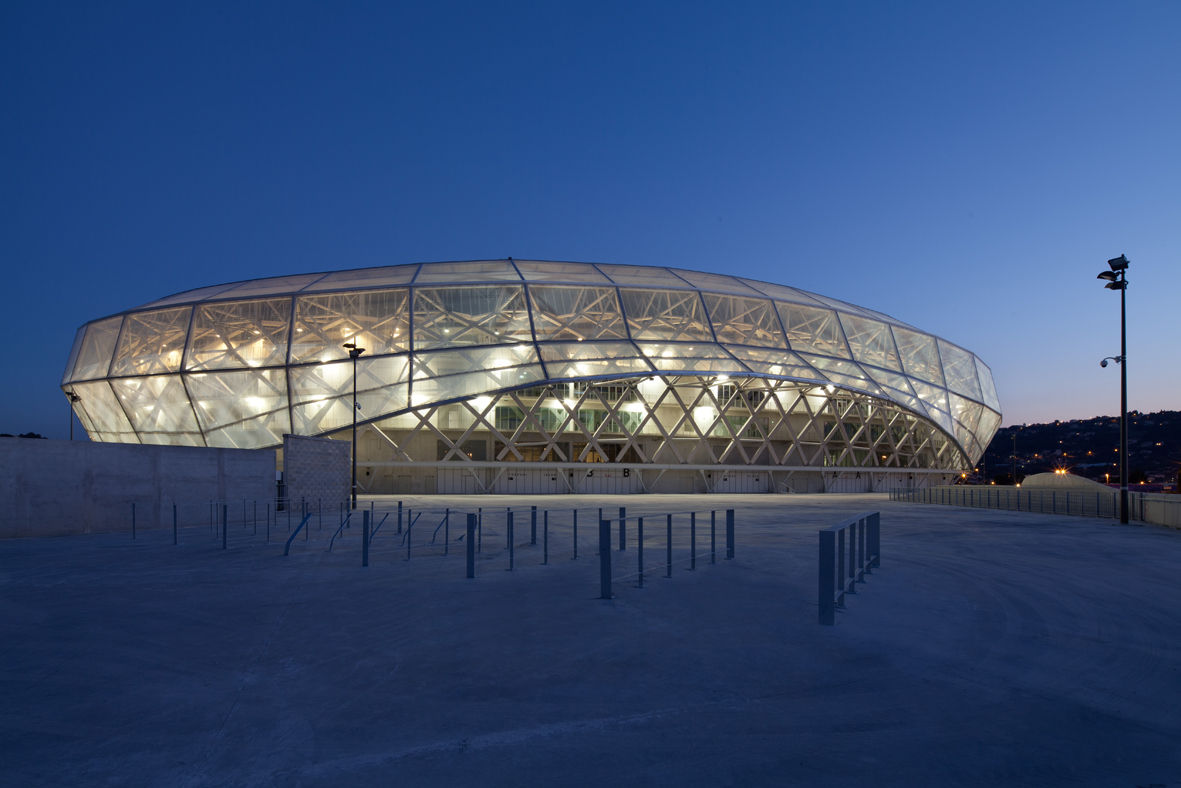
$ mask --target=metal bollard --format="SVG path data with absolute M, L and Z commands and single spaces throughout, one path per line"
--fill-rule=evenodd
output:
M 513 571 L 514 565 L 514 529 L 513 514 L 510 508 L 507 517 L 507 531 L 506 535 L 508 551 L 508 561 L 509 559 L 508 571 Z
M 626 521 L 626 507 L 619 507 L 619 551 L 626 551 L 625 525 Z
M 403 502 L 399 500 L 397 511 L 397 534 L 402 534 L 403 526 Z
M 572 560 L 576 560 L 578 556 L 578 510 L 573 508 L 573 551 Z
M 412 515 L 412 510 L 407 507 L 406 518 L 407 519 L 405 536 L 406 546 L 406 559 L 408 562 L 411 558 L 412 528 L 413 524 Z
M 726 512 L 726 548 L 727 552 L 726 559 L 729 560 L 734 558 L 735 552 L 735 542 L 734 521 L 735 509 L 728 509 Z
M 469 513 L 466 517 L 466 577 L 469 579 L 475 579 L 475 557 L 477 522 L 477 515 Z
M 715 565 L 716 561 L 716 511 L 711 511 L 710 524 L 710 550 L 711 556 L 710 563 Z
M 599 547 L 600 569 L 600 599 L 608 600 L 612 598 L 611 585 L 611 523 L 607 520 L 600 519 Z
M 266 542 L 269 543 L 271 524 L 271 510 L 270 503 L 269 500 L 266 504 L 265 516 L 266 524 Z
M 174 503 L 172 507 L 173 521 L 173 544 L 178 545 L 178 524 L 177 505 Z
M 449 552 L 449 508 L 445 508 L 444 529 L 445 535 L 444 550 L 444 557 L 448 556 Z
M 672 578 L 672 514 L 668 513 L 666 523 L 666 578 Z
M 537 508 L 534 504 L 531 508 L 531 528 L 530 545 L 537 545 Z
M 362 552 L 362 567 L 368 567 L 369 563 L 369 543 L 370 535 L 371 513 L 369 510 L 363 510 Z
M 690 570 L 695 570 L 696 564 L 696 523 L 695 512 L 690 512 L 690 539 L 691 545 L 690 566 Z
M 135 504 L 133 501 L 131 504 L 131 536 L 134 541 L 136 538 L 136 510 Z
M 251 520 L 252 524 L 252 535 L 257 535 L 257 500 L 252 501 L 252 516 Z
M 643 572 L 644 568 L 643 559 L 644 537 L 643 529 L 644 521 L 642 516 L 637 519 L 637 541 L 638 587 L 643 588 L 644 579 Z
M 543 514 L 543 565 L 548 565 L 548 509 Z
M 477 518 L 477 551 L 482 554 L 482 507 L 478 507 Z
M 223 503 L 222 522 L 222 546 L 223 550 L 227 549 L 228 512 L 228 505 Z

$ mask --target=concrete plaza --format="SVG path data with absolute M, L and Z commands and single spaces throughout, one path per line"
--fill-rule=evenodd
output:
M 707 525 L 699 519 L 699 561 L 690 572 L 682 540 L 671 580 L 663 577 L 662 549 L 649 545 L 651 570 L 642 589 L 631 576 L 636 545 L 616 554 L 615 599 L 600 601 L 592 516 L 584 516 L 579 560 L 572 560 L 568 531 L 554 517 L 549 564 L 541 565 L 541 545 L 516 548 L 514 572 L 506 572 L 503 526 L 489 514 L 475 580 L 466 579 L 462 548 L 424 550 L 407 561 L 389 523 L 375 539 L 369 568 L 360 567 L 359 528 L 349 528 L 328 554 L 329 528 L 284 547 L 244 528 L 232 529 L 227 551 L 206 525 L 183 528 L 179 547 L 165 531 L 0 541 L 0 785 L 422 785 L 1181 786 L 1181 532 L 1155 526 L 1121 526 L 1105 520 L 888 502 L 883 495 L 795 496 L 674 496 L 403 499 L 414 508 L 533 506 L 558 509 L 628 506 L 628 515 L 646 514 L 650 538 L 661 540 L 662 512 L 736 508 L 737 557 L 709 564 Z M 830 628 L 817 625 L 817 530 L 865 510 L 881 510 L 882 562 Z

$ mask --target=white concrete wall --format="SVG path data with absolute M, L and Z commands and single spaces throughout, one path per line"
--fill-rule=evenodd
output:
M 172 504 L 177 503 L 183 526 L 208 517 L 212 502 L 226 502 L 231 518 L 240 520 L 246 507 L 253 517 L 254 501 L 261 507 L 275 496 L 275 454 L 273 450 L 245 450 L 102 443 L 76 441 L 0 438 L 0 538 L 130 530 L 132 502 L 135 506 L 136 530 L 172 526 Z

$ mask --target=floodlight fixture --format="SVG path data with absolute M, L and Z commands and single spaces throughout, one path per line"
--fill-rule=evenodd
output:
M 1122 254 L 1118 257 L 1114 258 L 1108 260 L 1108 265 L 1113 272 L 1122 271 L 1126 270 L 1129 266 L 1129 262 L 1126 255 Z
M 1117 280 L 1117 275 L 1112 271 L 1101 271 L 1097 276 L 1097 278 L 1113 282 Z
M 1120 522 L 1126 525 L 1129 521 L 1128 506 L 1127 383 L 1126 344 L 1126 291 L 1127 287 L 1126 272 L 1129 266 L 1129 262 L 1125 254 L 1107 260 L 1110 270 L 1101 272 L 1096 278 L 1106 281 L 1105 288 L 1120 292 L 1121 354 L 1116 357 L 1110 357 L 1101 361 L 1101 366 L 1105 367 L 1108 360 L 1115 360 L 1121 366 L 1121 407 L 1120 430 Z
M 357 507 L 357 435 L 356 431 L 357 421 L 357 414 L 359 407 L 357 399 L 357 358 L 367 350 L 359 346 L 354 342 L 347 342 L 341 346 L 349 351 L 349 355 L 352 360 L 353 386 L 352 450 L 351 455 L 352 472 L 351 491 L 351 507 L 354 511 Z

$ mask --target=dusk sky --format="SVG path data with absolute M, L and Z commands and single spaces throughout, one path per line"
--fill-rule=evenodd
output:
M 1098 361 L 1119 354 L 1119 297 L 1095 278 L 1110 256 L 1128 255 L 1129 407 L 1147 411 L 1181 407 L 1181 2 L 435 3 L 81 3 L 8 1 L 1 5 L 0 247 L 7 297 L 0 324 L 10 343 L 1 363 L 0 432 L 68 436 L 68 406 L 58 384 L 78 325 L 175 292 L 239 279 L 410 262 L 510 257 L 672 266 L 740 275 L 803 288 L 887 313 L 976 352 L 994 371 L 1006 425 L 1119 413 L 1119 371 Z

